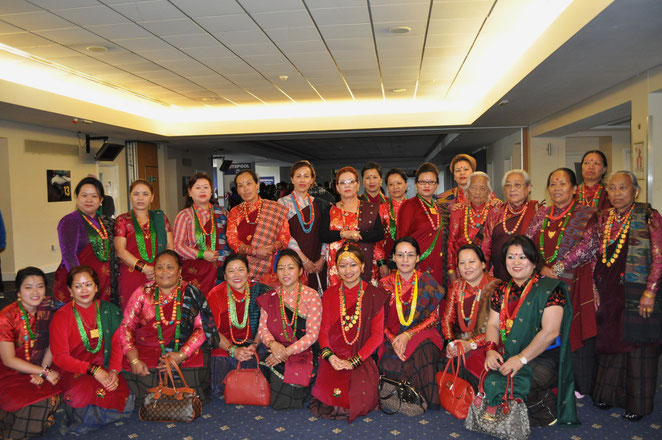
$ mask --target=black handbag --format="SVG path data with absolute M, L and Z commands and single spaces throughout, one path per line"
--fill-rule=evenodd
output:
M 379 385 L 379 406 L 382 412 L 389 415 L 400 413 L 410 416 L 418 416 L 423 414 L 428 407 L 428 403 L 423 395 L 418 391 L 406 380 L 397 381 L 381 375 Z
M 485 400 L 484 383 L 487 373 L 486 369 L 481 375 L 478 392 L 469 410 L 464 426 L 468 430 L 492 436 L 505 440 L 527 440 L 531 432 L 526 404 L 520 399 L 515 399 L 513 395 L 513 379 L 511 374 L 507 376 L 506 388 L 500 405 L 490 407 Z

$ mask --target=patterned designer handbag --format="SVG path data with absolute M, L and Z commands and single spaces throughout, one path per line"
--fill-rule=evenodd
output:
M 406 380 L 397 381 L 381 375 L 379 385 L 379 406 L 382 412 L 388 415 L 399 413 L 409 416 L 418 416 L 423 414 L 428 407 L 428 403 L 423 395 L 418 391 Z
M 479 391 L 470 407 L 464 426 L 468 430 L 493 436 L 505 440 L 527 440 L 531 432 L 526 404 L 520 399 L 514 399 L 513 392 L 513 383 L 512 374 L 507 376 L 506 388 L 500 406 L 488 406 L 484 398 L 484 382 L 488 371 L 484 371 L 481 375 L 479 386 Z
M 241 362 L 239 362 L 236 369 L 227 374 L 223 382 L 225 386 L 224 401 L 228 404 L 248 405 L 259 406 L 269 406 L 271 397 L 270 385 L 260 370 L 258 365 L 255 369 L 241 369 Z M 259 360 L 256 353 L 254 355 L 259 366 Z
M 140 420 L 145 421 L 170 422 L 191 422 L 201 415 L 202 407 L 200 399 L 195 390 L 188 386 L 180 369 L 176 362 L 168 358 L 165 358 L 165 372 L 159 370 L 159 383 L 157 387 L 148 389 L 142 406 L 139 411 Z M 171 368 L 174 368 L 178 374 L 180 379 L 184 386 L 177 389 Z M 167 376 L 164 382 L 164 375 Z M 168 386 L 169 381 L 172 387 Z
M 462 364 L 466 362 L 463 346 L 456 343 L 458 352 L 457 359 L 457 368 L 455 365 L 455 359 L 449 359 L 443 372 L 438 372 L 436 378 L 441 406 L 456 418 L 461 419 L 466 419 L 470 406 L 474 399 L 474 391 L 471 385 L 465 380 L 457 376 Z M 448 372 L 449 365 L 452 365 L 452 372 Z

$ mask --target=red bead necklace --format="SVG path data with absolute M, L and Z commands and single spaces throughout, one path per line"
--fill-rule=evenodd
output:
M 502 226 L 505 233 L 509 235 L 513 235 L 519 228 L 525 213 L 528 208 L 528 202 L 525 202 L 523 207 L 517 212 L 513 210 L 510 203 L 507 203 L 502 220 Z M 512 230 L 508 230 L 506 226 L 506 221 L 518 215 L 520 216 L 515 226 Z M 506 218 L 508 213 L 512 214 L 512 217 Z
M 257 214 L 255 222 L 250 222 L 249 219 L 249 211 L 248 202 L 244 202 L 242 203 L 243 207 L 243 212 L 246 223 L 253 225 L 254 225 L 258 224 L 263 203 L 263 198 L 262 200 L 259 196 L 258 198 L 257 207 Z
M 420 203 L 428 219 L 433 230 L 439 229 L 441 222 L 441 215 L 434 205 L 434 204 L 428 202 L 419 195 L 417 195 Z M 436 224 L 432 217 L 433 214 L 436 218 Z
M 340 206 L 342 214 L 341 216 L 342 218 L 343 230 L 350 230 L 354 230 L 354 226 L 350 229 L 350 225 L 346 225 L 346 217 L 348 217 L 350 213 L 346 211 L 345 211 L 343 202 L 341 200 L 340 205 Z M 358 226 L 358 220 L 360 213 L 360 209 L 361 201 L 357 199 L 357 207 L 355 213 L 355 220 Z

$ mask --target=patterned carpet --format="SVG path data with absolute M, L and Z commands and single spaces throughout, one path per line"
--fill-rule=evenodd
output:
M 221 400 L 216 400 L 204 407 L 202 416 L 191 424 L 142 423 L 135 414 L 130 420 L 107 426 L 89 435 L 92 439 L 169 439 L 173 440 L 216 439 L 343 439 L 391 439 L 396 440 L 429 438 L 440 439 L 484 439 L 489 437 L 477 435 L 465 430 L 462 423 L 444 411 L 428 411 L 423 416 L 411 418 L 402 415 L 388 416 L 380 412 L 374 412 L 349 424 L 340 422 L 317 419 L 307 410 L 277 411 L 262 407 L 228 406 Z M 629 422 L 620 417 L 622 411 L 617 409 L 602 411 L 594 408 L 589 398 L 580 400 L 578 411 L 582 426 L 575 428 L 548 427 L 532 429 L 532 439 L 565 439 L 576 440 L 599 439 L 628 439 L 637 440 L 662 438 L 662 392 L 658 391 L 656 398 L 656 408 L 654 413 L 638 422 Z M 57 434 L 57 424 L 45 438 L 50 439 L 68 438 Z M 58 420 L 64 416 L 59 409 Z

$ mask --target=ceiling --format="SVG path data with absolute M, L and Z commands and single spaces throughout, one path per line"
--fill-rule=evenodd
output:
M 0 5 L 0 44 L 18 49 L 42 64 L 63 66 L 64 72 L 117 90 L 158 107 L 174 108 L 181 112 L 192 109 L 280 109 L 283 104 L 305 109 L 308 104 L 330 107 L 336 102 L 377 102 L 384 107 L 406 102 L 422 103 L 450 92 L 453 81 L 461 77 L 481 39 L 496 35 L 497 12 L 510 2 L 503 0 L 445 0 L 423 1 L 387 0 L 156 0 L 142 1 L 112 0 L 1 0 Z M 483 110 L 467 123 L 418 123 L 378 113 L 369 124 L 354 127 L 352 114 L 328 128 L 291 117 L 281 131 L 278 122 L 256 122 L 254 131 L 207 125 L 202 135 L 190 129 L 170 135 L 151 125 L 112 117 L 113 110 L 97 111 L 73 101 L 41 107 L 17 92 L 13 100 L 0 93 L 0 118 L 117 138 L 169 143 L 177 147 L 247 152 L 286 161 L 304 157 L 329 164 L 350 158 L 359 161 L 378 158 L 398 164 L 431 159 L 444 162 L 454 153 L 483 146 L 574 104 L 662 62 L 661 1 L 652 0 L 595 1 L 602 12 L 567 37 L 509 85 L 492 88 Z M 400 35 L 389 31 L 397 26 L 409 26 L 410 32 Z M 93 124 L 72 124 L 73 115 L 81 121 L 88 115 Z M 87 49 L 95 46 L 108 48 L 102 53 Z M 508 105 L 496 105 L 505 97 Z

